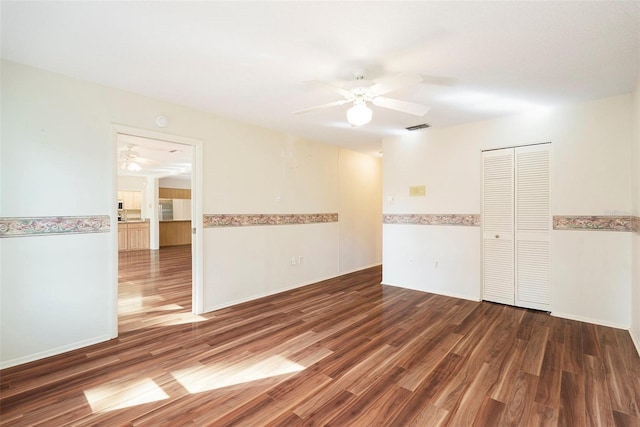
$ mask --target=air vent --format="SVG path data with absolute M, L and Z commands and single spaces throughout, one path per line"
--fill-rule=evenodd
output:
M 412 126 L 406 128 L 406 130 L 410 131 L 414 131 L 427 128 L 431 126 L 430 125 L 425 123 L 421 124 Z

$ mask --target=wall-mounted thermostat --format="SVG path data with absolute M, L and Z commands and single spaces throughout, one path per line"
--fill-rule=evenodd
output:
M 426 186 L 423 185 L 419 186 L 410 186 L 409 189 L 409 196 L 412 197 L 425 197 L 426 193 L 425 187 Z

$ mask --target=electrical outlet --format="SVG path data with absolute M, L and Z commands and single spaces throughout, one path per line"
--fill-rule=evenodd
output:
M 297 262 L 296 258 L 297 257 L 293 256 L 291 258 L 291 266 L 296 266 Z
M 303 262 L 303 256 L 299 256 L 298 259 L 298 264 L 302 264 Z
M 439 267 L 439 262 L 437 261 L 435 261 L 434 266 L 436 269 Z

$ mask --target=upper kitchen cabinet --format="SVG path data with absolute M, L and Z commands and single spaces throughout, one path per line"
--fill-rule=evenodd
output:
M 191 199 L 191 189 L 175 188 L 159 187 L 159 199 Z
M 118 191 L 118 200 L 123 202 L 123 209 L 130 210 L 140 210 L 142 206 L 142 193 L 139 191 Z

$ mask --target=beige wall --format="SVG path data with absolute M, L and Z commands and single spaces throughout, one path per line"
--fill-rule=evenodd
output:
M 552 142 L 552 215 L 628 215 L 631 210 L 631 95 L 623 95 L 600 100 L 535 112 L 529 114 L 473 123 L 447 128 L 431 129 L 384 141 L 383 213 L 458 214 L 481 214 L 481 150 L 546 142 Z M 552 237 L 552 312 L 560 316 L 625 328 L 630 327 L 631 265 L 631 233 L 612 231 L 570 231 L 554 230 Z M 481 299 L 481 227 L 407 225 L 383 224 L 383 281 L 387 283 L 476 300 Z M 426 198 L 409 198 L 408 188 L 412 185 L 426 185 Z
M 362 265 L 379 265 L 382 260 L 382 229 L 381 225 L 382 211 L 382 159 L 347 150 L 341 149 L 339 153 L 339 187 L 343 190 L 339 192 L 340 227 L 340 254 L 339 265 L 341 274 L 360 269 Z M 375 232 L 362 232 L 365 230 L 375 230 Z
M 379 159 L 370 160 L 345 150 L 216 116 L 211 114 L 74 79 L 9 62 L 2 61 L 0 204 L 2 217 L 110 215 L 112 232 L 106 233 L 0 238 L 1 273 L 0 332 L 0 367 L 6 367 L 109 339 L 115 335 L 117 272 L 117 250 L 115 193 L 117 186 L 116 166 L 117 154 L 112 125 L 180 136 L 202 141 L 202 205 L 204 214 L 307 213 L 338 213 L 345 223 L 219 228 L 203 229 L 203 260 L 204 282 L 202 305 L 208 310 L 275 292 L 379 263 L 379 241 L 380 217 L 371 213 L 362 221 L 352 220 L 362 212 L 376 212 L 381 208 L 374 184 L 363 192 L 338 177 L 352 175 L 365 184 L 369 177 L 379 183 L 375 170 L 363 178 L 356 170 L 366 163 L 379 164 Z M 159 113 L 169 118 L 169 127 L 160 130 L 153 122 Z M 291 266 L 291 256 L 302 257 L 304 263 Z M 341 203 L 350 199 L 359 203 Z
M 166 177 L 167 178 L 162 178 L 158 179 L 158 187 L 174 188 L 187 189 L 191 189 L 191 179 L 186 179 Z
M 640 218 L 640 78 L 633 94 L 633 99 L 632 118 L 634 127 L 633 130 L 633 148 L 631 160 L 632 164 L 631 186 L 632 196 L 632 213 L 636 218 Z M 632 237 L 632 287 L 631 310 L 631 334 L 634 340 L 636 347 L 640 354 L 640 230 L 636 230 Z

